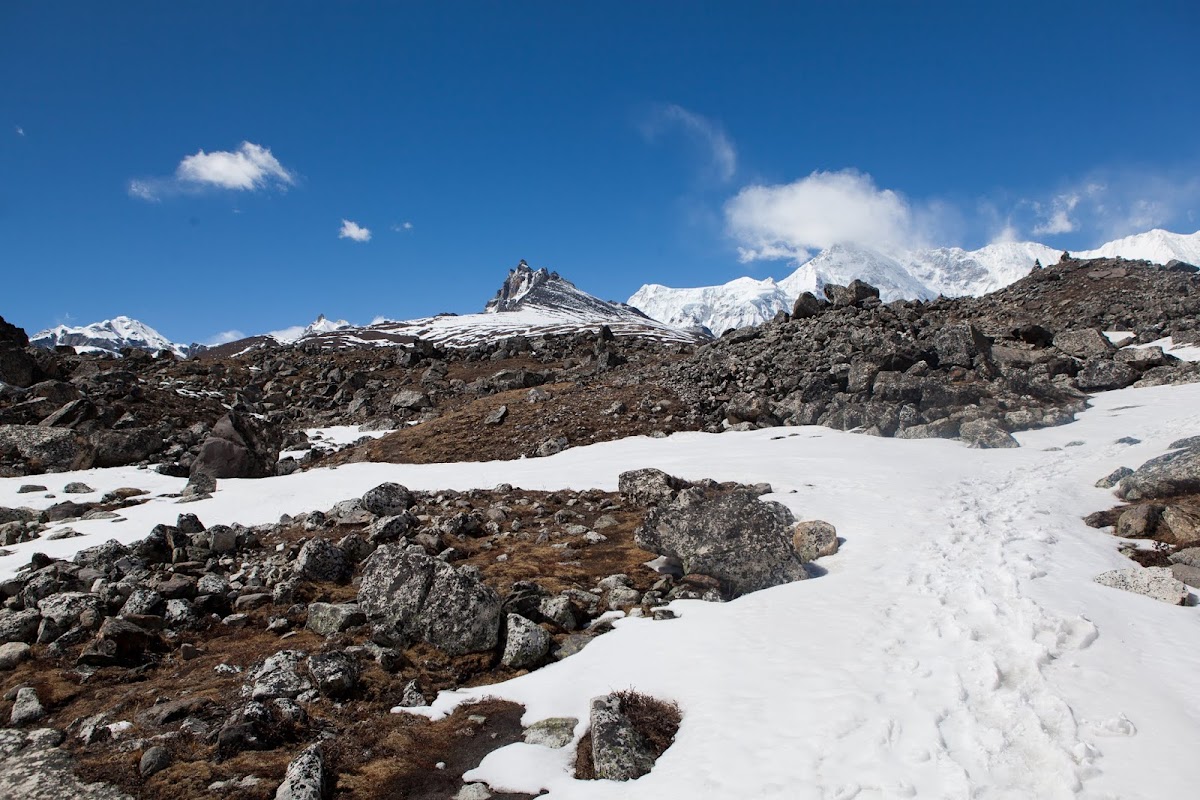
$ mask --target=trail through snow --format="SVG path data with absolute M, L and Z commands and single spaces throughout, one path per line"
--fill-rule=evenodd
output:
M 1019 434 L 1021 449 L 972 451 L 955 442 L 887 440 L 817 428 L 787 428 L 718 435 L 678 434 L 663 440 L 639 438 L 568 450 L 551 458 L 487 464 L 417 465 L 360 464 L 259 481 L 222 481 L 213 499 L 181 506 L 165 496 L 124 512 L 127 520 L 71 523 L 84 538 L 22 545 L 0 562 L 0 578 L 38 549 L 63 554 L 114 536 L 128 542 L 185 510 L 209 523 L 261 523 L 360 494 L 384 479 L 417 489 L 489 487 L 504 481 L 527 489 L 615 488 L 619 472 L 649 465 L 686 477 L 773 483 L 771 499 L 788 505 L 800 518 L 832 521 L 845 541 L 840 553 L 819 562 L 828 574 L 717 604 L 678 600 L 674 621 L 627 618 L 575 656 L 501 684 L 442 694 L 426 712 L 435 717 L 476 696 L 500 696 L 526 704 L 526 724 L 551 716 L 577 716 L 582 736 L 590 697 L 629 687 L 679 702 L 685 715 L 677 738 L 649 775 L 629 784 L 572 779 L 572 751 L 517 743 L 492 753 L 468 776 L 514 792 L 548 790 L 551 798 L 973 798 L 1158 798 L 1193 794 L 1187 759 L 1200 747 L 1200 607 L 1176 607 L 1093 584 L 1096 573 L 1128 566 L 1111 535 L 1085 527 L 1080 517 L 1116 501 L 1093 483 L 1119 465 L 1137 466 L 1183 436 L 1200 433 L 1200 385 L 1107 392 L 1071 425 Z M 99 491 L 140 481 L 159 493 L 178 486 L 133 470 L 95 470 L 37 479 L 50 486 L 81 478 Z M 39 495 L 14 495 L 18 479 L 0 480 L 0 505 L 52 503 Z

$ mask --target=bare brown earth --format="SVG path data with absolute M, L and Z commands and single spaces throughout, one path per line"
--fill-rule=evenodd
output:
M 520 707 L 494 701 L 469 707 L 436 724 L 415 715 L 389 713 L 413 678 L 429 700 L 441 689 L 492 684 L 522 673 L 501 666 L 496 652 L 451 657 L 422 643 L 403 650 L 395 668 L 389 671 L 373 661 L 362 661 L 362 682 L 352 695 L 339 703 L 323 698 L 306 705 L 308 724 L 278 729 L 272 749 L 225 756 L 215 745 L 215 732 L 232 711 L 246 702 L 240 693 L 255 665 L 282 649 L 298 649 L 310 654 L 340 650 L 369 641 L 369 625 L 325 638 L 303 629 L 306 606 L 267 607 L 249 611 L 249 625 L 237 629 L 218 624 L 179 635 L 160 659 L 133 669 L 106 667 L 86 676 L 74 666 L 81 645 L 54 659 L 41 644 L 34 647 L 35 658 L 0 676 L 0 695 L 23 685 L 35 686 L 48 714 L 40 724 L 66 730 L 83 778 L 108 782 L 139 798 L 162 800 L 211 796 L 209 784 L 250 775 L 263 779 L 257 786 L 223 792 L 222 797 L 253 800 L 271 798 L 290 760 L 324 732 L 336 733 L 327 742 L 326 761 L 338 777 L 335 797 L 396 798 L 449 798 L 461 785 L 461 776 L 487 753 L 520 737 Z M 454 563 L 478 566 L 485 582 L 506 596 L 515 581 L 535 581 L 552 593 L 571 587 L 591 591 L 602 577 L 624 572 L 643 593 L 661 576 L 643 565 L 654 555 L 637 548 L 632 537 L 644 510 L 623 505 L 618 494 L 595 491 L 546 493 L 517 489 L 457 494 L 454 507 L 466 512 L 503 503 L 523 530 L 501 537 L 495 545 L 467 537 L 445 536 L 447 544 L 467 555 Z M 86 744 L 77 736 L 82 719 L 106 712 L 105 724 L 127 719 L 134 727 L 115 741 Z M 301 584 L 296 601 L 351 602 L 358 592 L 354 582 Z M 158 743 L 169 749 L 173 765 L 146 780 L 139 777 L 138 763 L 143 750 Z M 607 540 L 592 544 L 562 531 L 569 523 L 590 526 L 605 514 L 617 521 L 601 529 Z M 309 534 L 297 525 L 263 538 L 263 547 L 295 546 Z M 183 700 L 190 706 L 174 720 L 160 726 L 146 716 L 166 703 Z M 270 617 L 287 615 L 293 630 L 283 637 L 266 629 Z M 194 735 L 179 730 L 185 715 L 203 721 L 208 730 Z M 180 648 L 186 643 L 198 649 L 200 655 L 185 661 Z M 215 671 L 222 664 L 241 668 L 236 674 Z M 0 716 L 10 714 L 11 702 L 0 702 Z M 339 526 L 339 534 L 352 532 L 357 526 Z M 496 794 L 500 800 L 525 796 Z

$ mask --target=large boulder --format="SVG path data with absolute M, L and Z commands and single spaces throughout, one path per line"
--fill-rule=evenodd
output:
M 365 493 L 361 499 L 361 506 L 372 514 L 382 517 L 400 515 L 407 511 L 414 503 L 413 493 L 400 484 L 389 482 L 379 485 Z
M 967 323 L 945 326 L 935 335 L 934 343 L 940 367 L 956 366 L 971 368 L 977 355 L 990 359 L 992 340 L 973 325 Z
M 60 472 L 86 469 L 92 467 L 95 457 L 95 449 L 87 440 L 69 429 L 26 425 L 0 425 L 0 453 L 15 451 L 33 472 Z
M 1080 359 L 1089 359 L 1110 354 L 1117 349 L 1099 329 L 1084 329 L 1060 332 L 1053 337 L 1053 345 L 1060 350 L 1067 354 Z
M 618 488 L 623 499 L 636 505 L 652 505 L 675 496 L 678 491 L 690 485 L 687 481 L 670 475 L 658 469 L 644 468 L 620 473 L 618 480 Z
M 1157 457 L 1146 462 L 1118 483 L 1117 495 L 1123 499 L 1132 501 L 1153 498 L 1163 498 L 1200 492 L 1200 442 Z
M 1136 382 L 1140 376 L 1139 372 L 1128 364 L 1105 358 L 1094 358 L 1088 360 L 1075 378 L 1075 382 L 1079 389 L 1089 392 L 1114 390 L 1127 387 Z
M 596 778 L 620 781 L 633 780 L 651 772 L 657 757 L 650 744 L 642 734 L 637 731 L 632 721 L 623 713 L 619 695 L 611 694 L 592 699 L 590 707 L 591 740 L 593 766 Z
M 795 519 L 787 508 L 777 503 L 760 501 L 753 491 L 741 488 L 720 492 L 689 488 L 651 510 L 635 534 L 635 541 L 642 548 L 674 560 L 681 565 L 684 573 L 699 573 L 718 578 L 731 595 L 738 595 L 810 577 L 792 543 Z
M 332 776 L 328 773 L 320 745 L 314 744 L 305 749 L 288 765 L 284 780 L 278 788 L 275 795 L 276 800 L 324 800 L 331 795 Z
M 213 478 L 257 478 L 274 476 L 282 441 L 281 433 L 276 427 L 261 423 L 252 417 L 230 412 L 219 419 L 203 443 L 191 469 L 191 474 L 202 473 Z
M 395 639 L 416 639 L 427 642 L 451 655 L 491 650 L 497 646 L 502 615 L 502 602 L 496 592 L 482 583 L 475 570 L 459 569 L 421 552 L 410 552 L 400 545 L 385 545 L 378 548 L 365 562 L 358 598 L 359 605 L 370 620 Z
M 1108 587 L 1148 596 L 1154 599 L 1174 605 L 1182 605 L 1186 603 L 1189 593 L 1187 587 L 1172 574 L 1171 569 L 1162 567 L 1152 568 L 1139 567 L 1109 571 L 1095 577 L 1095 582 Z

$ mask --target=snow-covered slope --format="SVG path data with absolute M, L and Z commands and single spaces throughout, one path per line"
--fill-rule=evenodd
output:
M 287 344 L 293 343 L 307 336 L 322 333 L 328 333 L 353 327 L 347 320 L 328 320 L 322 313 L 311 323 L 306 326 L 295 326 L 270 332 L 265 336 L 270 336 L 280 343 Z
M 180 357 L 185 357 L 193 350 L 191 346 L 172 342 L 154 329 L 144 323 L 126 316 L 120 316 L 107 320 L 79 327 L 58 326 L 39 332 L 30 338 L 30 343 L 35 346 L 50 349 L 62 345 L 72 346 L 79 352 L 108 352 L 118 355 L 121 349 L 128 347 L 152 352 L 169 351 Z
M 1178 260 L 1195 265 L 1200 265 L 1200 231 L 1190 234 L 1179 234 L 1159 229 L 1154 229 L 1148 232 L 1127 237 L 1109 242 L 1094 250 L 1072 253 L 1079 258 L 1116 257 L 1147 260 L 1155 263 L 1164 264 L 1172 260 Z
M 938 296 L 978 296 L 1003 288 L 1028 274 L 1039 260 L 1042 265 L 1057 264 L 1063 251 L 1035 242 L 998 242 L 970 252 L 956 247 L 929 248 L 888 255 L 860 246 L 838 245 L 825 249 L 781 281 L 740 278 L 717 287 L 675 288 L 654 284 L 643 285 L 629 300 L 629 304 L 666 323 L 708 326 L 716 334 L 732 327 L 760 324 L 770 319 L 781 308 L 789 308 L 799 294 L 809 290 L 819 296 L 826 283 L 846 284 L 857 278 L 878 287 L 885 302 L 897 299 L 926 299 Z M 1097 249 L 1072 254 L 1078 258 L 1121 257 L 1165 264 L 1174 259 L 1200 264 L 1200 232 L 1186 235 L 1156 230 L 1110 242 Z
M 646 284 L 628 300 L 628 304 L 641 310 L 654 319 L 682 328 L 706 328 L 716 336 L 727 330 L 757 324 L 772 317 L 781 310 L 790 310 L 794 300 L 771 279 L 759 280 L 743 276 L 720 286 L 677 289 L 657 284 Z
M 1194 687 L 1200 649 L 1200 608 L 1172 606 L 1092 582 L 1101 571 L 1132 566 L 1117 550 L 1120 539 L 1085 526 L 1080 517 L 1115 503 L 1111 492 L 1093 486 L 1098 477 L 1162 454 L 1173 440 L 1200 431 L 1200 383 L 1103 393 L 1070 425 L 1020 433 L 1018 449 L 971 450 L 953 441 L 884 439 L 821 428 L 770 429 L 727 434 L 681 433 L 662 439 L 640 437 L 568 450 L 553 457 L 503 462 L 418 465 L 358 463 L 258 480 L 223 480 L 213 495 L 187 507 L 207 524 L 261 524 L 358 496 L 385 480 L 421 490 L 488 488 L 504 482 L 533 491 L 591 487 L 612 491 L 623 470 L 653 466 L 684 477 L 773 484 L 773 496 L 804 519 L 827 519 L 845 541 L 840 552 L 819 562 L 826 575 L 717 603 L 674 601 L 675 620 L 624 617 L 574 656 L 499 684 L 442 693 L 425 713 L 435 716 L 466 700 L 486 695 L 526 703 L 525 725 L 550 717 L 576 717 L 575 741 L 560 749 L 518 742 L 487 755 L 466 779 L 487 781 L 494 792 L 548 792 L 547 800 L 682 800 L 740 798 L 1181 798 L 1195 795 L 1195 777 L 1188 768 L 1200 728 L 1200 694 Z M 631 688 L 681 704 L 683 722 L 673 743 L 646 776 L 631 782 L 573 780 L 571 764 L 592 696 Z M 58 559 L 113 538 L 128 544 L 178 517 L 177 496 L 187 479 L 122 468 L 46 476 L 55 494 L 68 481 L 82 480 L 101 493 L 128 485 L 152 491 L 149 502 L 123 509 L 118 519 L 70 521 L 79 538 L 43 538 L 10 546 L 0 558 L 0 581 L 38 550 Z M 48 507 L 59 499 L 17 492 L 27 478 L 0 478 L 0 506 Z

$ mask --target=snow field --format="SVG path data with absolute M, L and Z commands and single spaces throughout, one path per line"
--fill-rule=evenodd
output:
M 436 716 L 473 697 L 498 696 L 526 704 L 525 723 L 551 716 L 578 716 L 583 735 L 590 697 L 630 687 L 680 703 L 685 716 L 676 741 L 649 775 L 629 784 L 571 779 L 572 752 L 516 743 L 493 753 L 468 777 L 513 791 L 549 790 L 551 798 L 1147 798 L 1192 795 L 1186 760 L 1200 745 L 1200 693 L 1192 688 L 1200 667 L 1200 609 L 1170 606 L 1092 583 L 1099 572 L 1132 565 L 1117 552 L 1118 539 L 1084 526 L 1081 516 L 1117 502 L 1093 483 L 1119 465 L 1137 466 L 1183 436 L 1200 433 L 1200 384 L 1106 392 L 1072 425 L 1018 434 L 1020 449 L 979 451 L 951 441 L 882 439 L 812 427 L 630 439 L 568 450 L 549 458 L 475 464 L 417 465 L 358 464 L 256 481 L 221 481 L 212 499 L 181 505 L 163 496 L 123 512 L 125 520 L 70 522 L 82 538 L 21 544 L 0 561 L 0 577 L 11 575 L 36 550 L 63 557 L 109 538 L 132 542 L 183 511 L 197 514 L 204 523 L 263 523 L 353 497 L 388 479 L 418 489 L 490 487 L 503 482 L 527 489 L 615 489 L 619 472 L 650 465 L 686 477 L 773 483 L 773 496 L 802 518 L 832 521 L 845 541 L 840 554 L 818 562 L 828 574 L 717 604 L 675 602 L 676 620 L 625 619 L 577 655 L 502 684 L 442 694 L 425 713 Z M 73 496 L 16 495 L 20 483 L 41 483 L 57 493 L 67 481 L 82 480 L 101 492 L 124 485 L 178 493 L 185 481 L 127 468 L 0 480 L 0 505 L 45 506 Z M 1123 435 L 1137 437 L 1140 445 L 1116 444 Z

